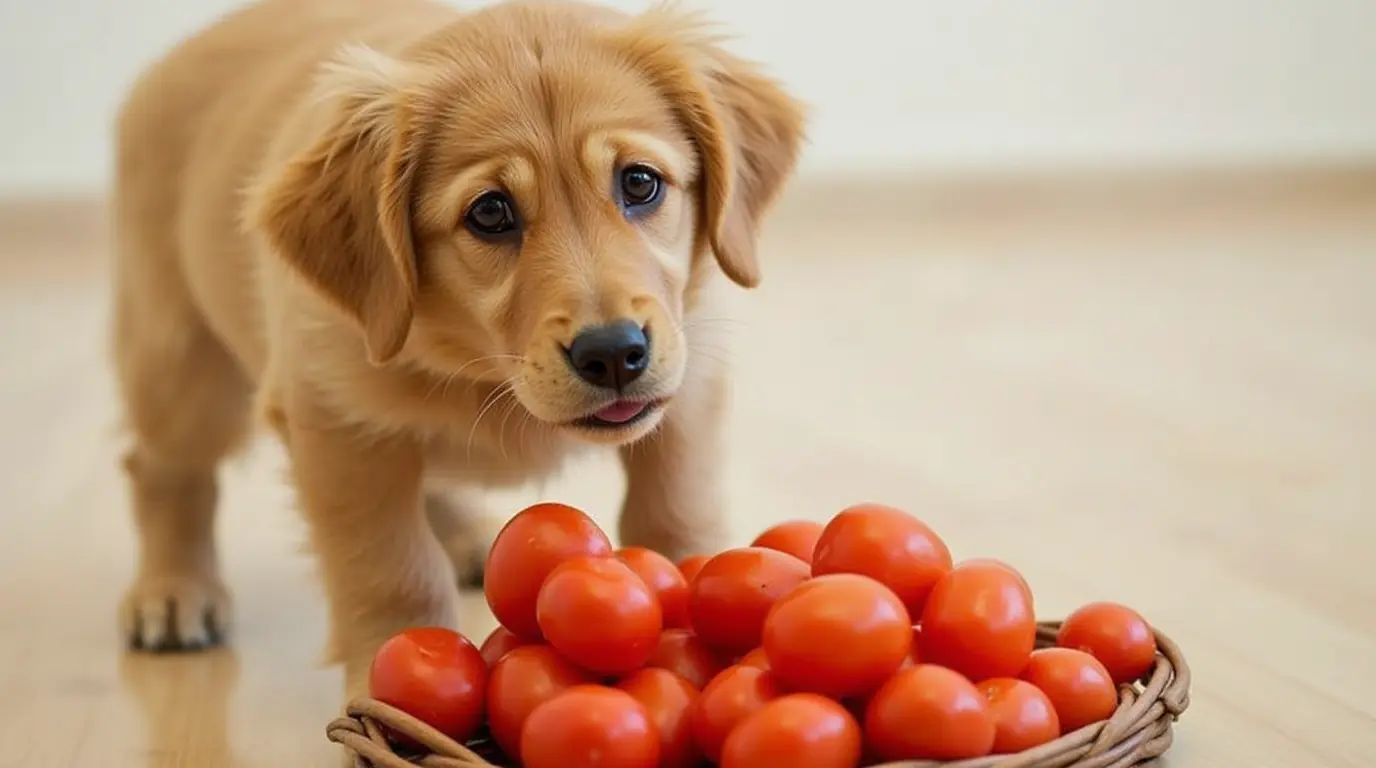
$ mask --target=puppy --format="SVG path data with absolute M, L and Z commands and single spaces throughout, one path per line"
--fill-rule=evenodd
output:
M 113 360 L 133 443 L 125 458 L 142 557 L 121 611 L 124 630 L 137 648 L 197 648 L 220 640 L 231 618 L 213 537 L 218 467 L 262 419 L 284 442 L 330 609 L 332 660 L 344 664 L 349 694 L 363 693 L 369 659 L 381 641 L 406 626 L 456 624 L 456 582 L 482 569 L 471 533 L 472 509 L 446 492 L 520 484 L 549 477 L 572 455 L 591 447 L 618 449 L 629 479 L 618 528 L 622 544 L 649 546 L 673 557 L 717 547 L 725 524 L 720 453 L 727 383 L 722 368 L 697 359 L 694 342 L 728 281 L 749 289 L 761 279 L 755 239 L 763 217 L 794 170 L 805 128 L 803 106 L 752 65 L 726 52 L 697 19 L 662 7 L 634 16 L 576 3 L 511 3 L 469 12 L 425 0 L 264 0 L 230 14 L 174 49 L 141 76 L 122 106 L 117 127 Z

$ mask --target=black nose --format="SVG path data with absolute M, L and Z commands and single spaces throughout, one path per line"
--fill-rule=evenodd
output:
M 585 328 L 577 334 L 567 351 L 568 360 L 573 368 L 584 381 L 599 387 L 620 390 L 638 378 L 649 365 L 649 340 L 641 325 L 628 320 L 621 320 L 610 324 Z

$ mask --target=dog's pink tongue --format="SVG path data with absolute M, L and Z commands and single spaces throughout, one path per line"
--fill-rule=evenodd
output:
M 600 420 L 611 423 L 624 423 L 634 418 L 642 412 L 646 406 L 643 402 L 619 401 L 596 412 L 595 416 Z

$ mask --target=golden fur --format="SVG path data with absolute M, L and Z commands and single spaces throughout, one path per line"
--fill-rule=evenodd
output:
M 619 526 L 620 540 L 676 556 L 717 546 L 724 524 L 720 451 L 726 384 L 722 367 L 702 364 L 692 342 L 726 279 L 751 288 L 762 274 L 754 247 L 761 219 L 794 169 L 803 134 L 803 110 L 773 80 L 724 50 L 696 18 L 662 7 L 634 16 L 576 3 L 507 4 L 469 12 L 426 0 L 265 0 L 231 14 L 178 46 L 139 78 L 118 120 L 114 361 L 134 443 L 125 460 L 141 547 L 140 567 L 120 613 L 129 637 L 147 647 L 198 646 L 215 640 L 230 620 L 213 537 L 217 467 L 261 417 L 282 437 L 330 606 L 333 657 L 344 664 L 349 691 L 359 692 L 378 642 L 408 624 L 455 624 L 455 583 L 481 567 L 468 505 L 441 491 L 527 482 L 550 476 L 570 454 L 594 444 L 619 447 L 629 481 Z M 608 394 L 578 379 L 561 351 L 581 328 L 624 318 L 640 323 L 653 335 L 649 368 L 625 395 L 667 405 L 627 428 L 590 430 L 571 423 L 606 404 Z M 482 240 L 463 226 L 468 203 L 492 188 L 506 191 L 520 209 L 523 229 L 515 242 Z M 632 162 L 659 170 L 668 190 L 654 213 L 633 219 L 611 197 L 613 179 Z

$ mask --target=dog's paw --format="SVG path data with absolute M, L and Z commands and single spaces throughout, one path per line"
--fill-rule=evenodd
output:
M 230 628 L 232 607 L 228 592 L 218 580 L 212 577 L 189 575 L 142 577 L 129 588 L 121 604 L 119 619 L 121 630 L 131 649 L 156 653 L 201 650 L 223 643 Z

